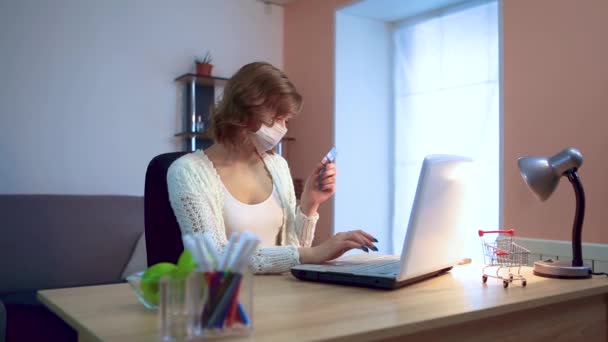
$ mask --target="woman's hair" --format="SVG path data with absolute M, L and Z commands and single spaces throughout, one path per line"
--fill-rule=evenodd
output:
M 212 112 L 211 121 L 211 133 L 215 141 L 232 146 L 236 146 L 246 142 L 249 136 L 245 133 L 248 127 L 256 126 L 263 123 L 272 124 L 276 120 L 291 114 L 295 115 L 301 111 L 302 105 L 302 98 L 293 85 L 282 71 L 268 63 L 262 62 L 254 62 L 244 66 L 233 75 L 226 84 L 222 98 Z M 272 122 L 264 119 L 264 114 L 269 112 L 273 114 Z

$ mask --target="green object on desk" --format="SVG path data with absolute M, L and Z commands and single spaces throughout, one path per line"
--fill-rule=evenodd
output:
M 189 272 L 197 268 L 197 264 L 190 250 L 186 249 L 181 253 L 177 263 L 177 268 L 183 271 L 185 271 Z
M 166 262 L 162 262 L 154 265 L 148 268 L 144 273 L 141 279 L 140 286 L 141 291 L 143 296 L 146 301 L 155 305 L 158 305 L 159 299 L 159 282 L 160 278 L 172 272 L 177 269 L 177 266 L 174 264 Z

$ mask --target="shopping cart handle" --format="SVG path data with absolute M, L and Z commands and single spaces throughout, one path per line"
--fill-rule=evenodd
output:
M 478 234 L 480 237 L 484 235 L 485 234 L 493 233 L 511 235 L 509 236 L 514 236 L 515 234 L 515 230 L 513 229 L 509 229 L 507 230 L 492 230 L 490 231 L 478 230 Z

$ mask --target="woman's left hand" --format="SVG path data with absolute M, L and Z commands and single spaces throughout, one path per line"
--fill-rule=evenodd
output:
M 316 212 L 320 204 L 327 200 L 335 193 L 336 179 L 336 167 L 335 163 L 329 162 L 324 162 L 318 164 L 311 175 L 307 178 L 301 197 L 301 207 L 302 211 L 305 215 L 309 216 Z

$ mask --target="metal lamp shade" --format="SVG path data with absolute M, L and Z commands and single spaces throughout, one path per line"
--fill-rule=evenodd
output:
M 576 210 L 573 226 L 572 243 L 573 261 L 551 259 L 536 261 L 534 265 L 534 275 L 552 278 L 581 279 L 591 278 L 592 268 L 583 264 L 582 247 L 582 242 L 581 238 L 585 207 L 585 200 L 584 191 L 577 172 L 578 168 L 582 165 L 583 158 L 580 152 L 573 148 L 568 148 L 549 158 L 537 157 L 526 157 L 518 159 L 518 165 L 521 175 L 535 195 L 542 201 L 548 199 L 558 185 L 561 176 L 566 176 L 573 186 L 576 197 Z
M 535 195 L 542 201 L 548 199 L 556 188 L 562 175 L 567 171 L 573 169 L 578 169 L 582 164 L 583 159 L 581 153 L 576 149 L 572 148 L 568 148 L 549 158 L 541 157 L 524 157 L 518 159 L 518 166 L 522 177 Z

